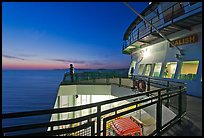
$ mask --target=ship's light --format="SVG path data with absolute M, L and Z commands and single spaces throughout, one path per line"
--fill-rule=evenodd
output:
M 143 56 L 144 58 L 149 56 L 150 54 L 148 50 L 147 49 L 143 51 Z

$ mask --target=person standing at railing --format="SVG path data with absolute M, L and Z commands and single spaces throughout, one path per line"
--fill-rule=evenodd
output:
M 71 82 L 74 82 L 74 69 L 73 64 L 70 64 L 70 72 Z

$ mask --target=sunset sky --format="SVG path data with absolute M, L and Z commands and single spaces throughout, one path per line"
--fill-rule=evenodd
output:
M 94 69 L 103 68 L 107 69 L 120 68 L 128 68 L 130 64 L 130 56 L 122 54 L 122 49 L 123 35 L 128 27 L 137 16 L 125 5 L 121 2 L 53 2 L 2 2 L 2 69 L 63 69 L 68 68 L 70 63 L 73 63 L 75 68 L 90 68 Z M 130 3 L 138 12 L 142 12 L 148 4 L 147 2 L 132 2 Z

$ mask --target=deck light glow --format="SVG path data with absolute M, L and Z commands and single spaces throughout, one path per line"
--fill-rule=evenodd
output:
M 147 57 L 150 56 L 150 53 L 147 49 L 143 51 L 143 57 Z

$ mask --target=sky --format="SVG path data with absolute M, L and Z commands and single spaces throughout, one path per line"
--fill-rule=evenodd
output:
M 128 27 L 137 16 L 122 2 L 2 2 L 2 69 L 64 69 L 69 68 L 69 64 L 73 64 L 75 68 L 88 69 L 110 69 L 129 68 L 131 60 L 130 55 L 122 54 L 123 35 Z M 148 2 L 129 2 L 140 13 L 147 7 Z

